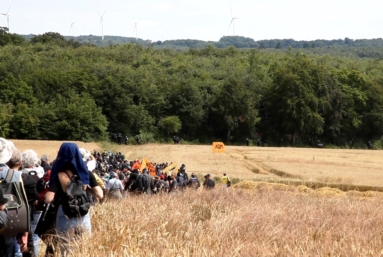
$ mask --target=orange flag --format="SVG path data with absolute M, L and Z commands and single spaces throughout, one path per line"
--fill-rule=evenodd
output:
M 151 176 L 154 176 L 152 177 L 156 176 L 156 170 L 154 166 L 150 161 L 145 158 L 143 158 L 143 163 L 145 163 L 145 165 L 149 172 Z
M 136 169 L 140 169 L 141 168 L 141 164 L 138 159 L 133 165 L 132 168 L 132 170 Z
M 147 168 L 147 163 L 145 158 L 143 158 L 140 168 L 141 172 L 144 168 Z

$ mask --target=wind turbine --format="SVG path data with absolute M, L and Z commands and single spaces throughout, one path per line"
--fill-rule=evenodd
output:
M 228 28 L 228 32 L 231 26 L 233 27 L 233 36 L 235 36 L 235 20 L 239 19 L 239 17 L 234 17 L 231 6 L 230 5 L 231 16 L 232 18 Z
M 101 13 L 98 13 L 100 17 L 100 25 L 102 32 L 102 40 L 104 40 L 104 27 L 103 20 L 104 18 L 103 17 L 106 11 L 106 9 L 102 15 L 99 14 Z
M 73 36 L 74 38 L 75 30 L 75 23 L 72 22 L 70 27 L 70 31 L 73 30 Z
M 13 1 L 12 1 L 8 9 L 7 13 L 0 13 L 2 15 L 7 16 L 8 31 L 9 34 L 10 30 L 10 25 L 9 27 L 10 20 L 9 22 L 10 18 L 9 19 L 10 15 L 9 12 L 11 7 L 13 3 Z
M 133 33 L 135 36 L 137 42 L 138 27 L 138 21 L 137 21 L 134 26 L 134 30 Z

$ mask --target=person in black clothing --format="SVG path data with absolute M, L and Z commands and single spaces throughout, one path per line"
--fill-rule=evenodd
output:
M 125 136 L 125 145 L 128 145 L 129 140 L 128 136 Z
M 246 140 L 246 146 L 249 146 L 250 141 L 248 137 Z
M 129 178 L 125 186 L 125 191 L 132 192 L 141 193 L 143 190 L 142 180 L 138 169 L 134 169 L 130 174 Z
M 215 185 L 215 184 L 214 180 L 211 179 L 211 175 L 209 174 L 208 174 L 204 176 L 205 180 L 203 184 L 204 189 L 206 189 L 211 190 L 209 189 L 214 189 Z
M 136 135 L 135 138 L 137 144 L 139 145 L 140 143 L 140 136 L 138 135 Z
M 32 176 L 27 173 L 22 173 L 21 178 L 23 182 L 26 194 L 30 208 L 37 202 L 38 197 L 38 193 L 36 187 L 36 180 Z M 17 244 L 17 240 L 20 240 L 23 235 L 19 234 L 17 238 L 6 238 L 4 241 L 4 237 L 0 237 L 0 257 L 7 256 L 5 257 L 11 256 L 15 256 L 15 247 L 19 248 Z M 10 142 L 10 151 L 11 157 L 5 164 L 11 169 L 18 170 L 21 166 L 21 154 L 19 150 Z M 32 233 L 28 232 L 27 241 L 25 245 L 22 245 L 23 255 L 24 257 L 31 256 L 35 256 L 34 253 L 35 249 L 34 248 Z M 2 250 L 5 250 L 5 256 L 2 251 Z
M 42 166 L 45 172 L 48 170 L 51 170 L 52 167 L 51 166 L 49 163 L 49 157 L 47 155 L 43 155 L 41 158 L 41 168 Z
M 354 143 L 351 139 L 349 142 L 349 148 L 352 149 L 354 148 Z
M 66 232 L 73 228 L 78 236 L 85 230 L 91 233 L 91 224 L 89 212 L 83 216 L 71 218 L 65 213 L 65 206 L 67 206 L 68 198 L 67 193 L 67 186 L 71 178 L 76 175 L 82 183 L 87 191 L 92 194 L 95 198 L 102 199 L 103 197 L 103 192 L 92 172 L 89 171 L 82 158 L 81 153 L 77 145 L 74 143 L 67 142 L 62 144 L 60 148 L 50 176 L 49 189 L 45 196 L 45 201 L 48 205 L 52 203 L 57 206 L 56 229 L 59 236 L 61 252 L 64 253 L 68 250 L 67 246 L 68 240 L 75 240 L 74 235 L 70 235 Z
M 188 187 L 196 190 L 200 187 L 200 183 L 198 179 L 193 172 L 191 175 L 191 177 L 187 184 Z
M 177 179 L 177 183 L 180 190 L 183 190 L 186 186 L 189 180 L 188 173 L 187 175 L 185 164 L 182 164 L 178 171 L 176 181 Z
M 374 149 L 374 146 L 371 140 L 369 140 L 367 144 L 367 148 L 370 149 Z

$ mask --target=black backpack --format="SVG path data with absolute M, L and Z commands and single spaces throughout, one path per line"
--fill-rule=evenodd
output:
M 64 195 L 62 201 L 62 205 L 63 211 L 67 217 L 72 218 L 85 216 L 89 212 L 90 206 L 90 201 L 87 195 L 86 190 L 84 190 L 82 182 L 77 175 L 73 175 L 71 178 L 67 172 L 65 172 L 70 179 L 70 181 L 67 186 L 67 191 Z
M 145 192 L 149 187 L 148 175 L 147 177 L 147 175 L 141 175 L 142 177 L 142 184 Z

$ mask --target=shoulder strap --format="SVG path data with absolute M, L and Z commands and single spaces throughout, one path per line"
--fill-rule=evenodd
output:
M 65 170 L 61 171 L 63 172 L 67 175 L 70 180 L 73 176 L 70 176 L 68 172 Z
M 13 177 L 15 171 L 13 169 L 9 169 L 5 178 L 5 181 L 8 183 L 10 183 Z

